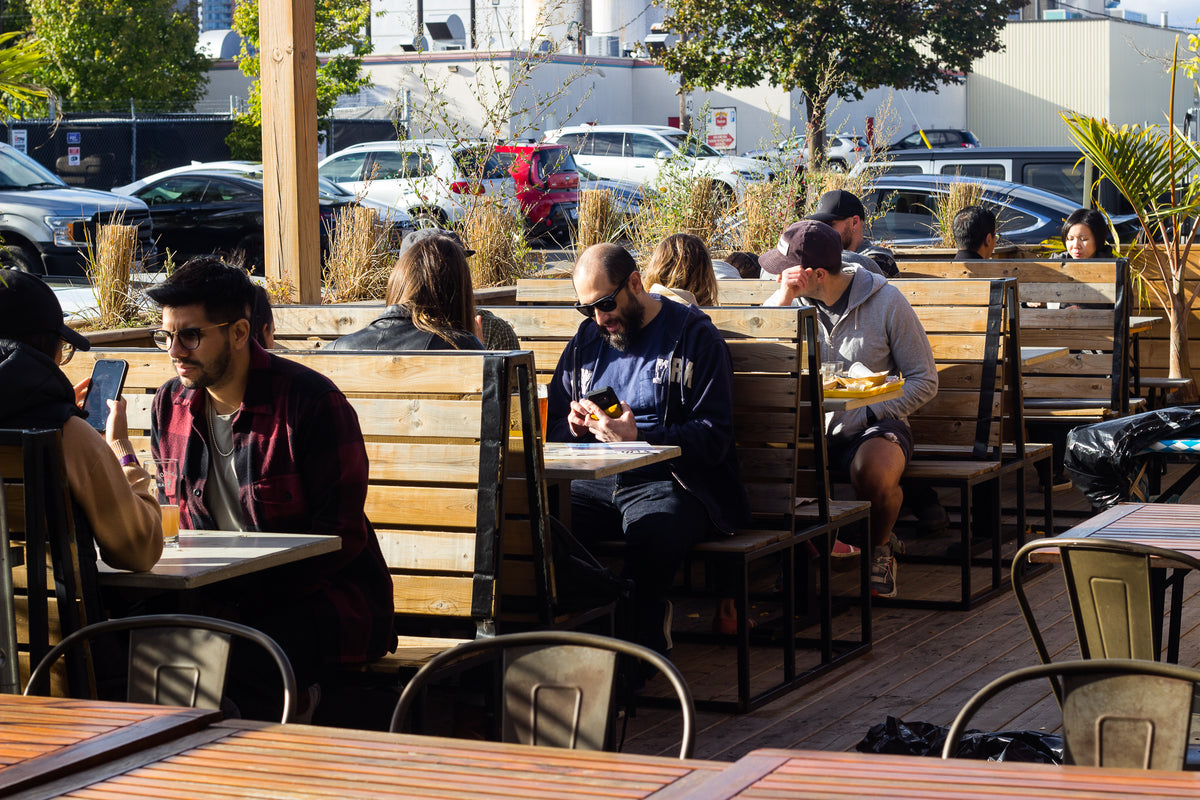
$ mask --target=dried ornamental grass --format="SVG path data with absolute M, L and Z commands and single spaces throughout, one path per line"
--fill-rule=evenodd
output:
M 802 184 L 798 181 L 780 179 L 775 181 L 756 184 L 747 187 L 741 207 L 743 222 L 738 232 L 736 249 L 754 253 L 764 252 L 775 247 L 782 231 L 800 217 L 797 208 L 798 193 L 802 191 Z
M 477 202 L 470 206 L 461 221 L 462 236 L 468 247 L 476 252 L 468 259 L 474 288 L 511 285 L 525 272 L 525 260 L 530 250 L 526 237 L 523 218 L 500 204 L 489 202 Z
M 325 302 L 334 303 L 383 298 L 389 274 L 395 259 L 392 249 L 391 230 L 376 209 L 359 206 L 345 206 L 336 212 L 330 238 L 330 245 L 325 264 L 324 279 L 327 288 Z
M 136 322 L 141 312 L 131 287 L 132 266 L 138 252 L 138 226 L 118 224 L 98 225 L 95 243 L 89 241 L 85 270 L 92 283 L 97 305 L 97 317 L 94 324 L 103 329 L 124 327 Z
M 934 231 L 941 239 L 942 246 L 951 247 L 956 246 L 952 229 L 953 220 L 957 213 L 967 206 L 979 204 L 984 190 L 980 184 L 955 182 L 950 184 L 947 193 L 939 195 L 932 211 Z
M 612 242 L 616 241 L 621 235 L 624 222 L 621 215 L 614 206 L 612 192 L 608 190 L 584 190 L 579 192 L 579 212 L 578 225 L 574 236 L 577 249 L 581 252 L 594 244 Z

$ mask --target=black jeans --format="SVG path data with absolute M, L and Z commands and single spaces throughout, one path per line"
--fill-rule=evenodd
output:
M 634 581 L 635 588 L 634 611 L 634 640 L 664 654 L 667 650 L 667 641 L 663 630 L 666 596 L 686 555 L 694 545 L 710 536 L 711 523 L 703 503 L 672 479 L 644 480 L 635 475 L 625 474 L 597 480 L 575 481 L 572 485 L 572 532 L 586 546 L 620 537 L 626 542 L 625 575 Z

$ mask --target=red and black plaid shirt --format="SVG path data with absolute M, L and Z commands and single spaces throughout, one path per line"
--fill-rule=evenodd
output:
M 364 512 L 368 478 L 368 461 L 357 415 L 345 397 L 328 378 L 304 366 L 271 354 L 252 342 L 248 380 L 242 405 L 232 420 L 235 471 L 239 481 L 238 501 L 248 530 L 339 535 L 343 541 L 340 551 L 266 571 L 253 583 L 255 600 L 285 609 L 290 599 L 322 593 L 339 619 L 340 662 L 355 662 L 377 657 L 394 647 L 392 584 L 376 536 Z M 209 433 L 206 417 L 207 392 L 185 389 L 177 377 L 160 387 L 154 399 L 152 414 L 152 450 L 155 457 L 178 459 L 181 474 L 180 525 L 189 529 L 215 529 L 216 523 L 206 504 L 206 483 L 209 470 Z

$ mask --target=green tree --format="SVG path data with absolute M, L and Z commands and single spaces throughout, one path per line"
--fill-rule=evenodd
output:
M 317 52 L 334 54 L 319 59 L 316 74 L 318 127 L 324 127 L 340 95 L 354 93 L 372 84 L 370 78 L 361 72 L 362 57 L 372 52 L 373 46 L 363 33 L 369 20 L 370 0 L 315 0 L 315 43 Z M 247 112 L 235 119 L 234 128 L 226 139 L 234 158 L 261 159 L 261 119 L 260 68 L 257 52 L 259 44 L 259 0 L 244 0 L 235 7 L 234 28 L 243 38 L 238 66 L 244 74 L 255 78 L 250 90 Z
M 1008 15 L 1026 4 L 1023 0 L 739 0 L 655 0 L 668 8 L 664 25 L 682 39 L 657 59 L 671 72 L 679 74 L 684 88 L 750 87 L 765 79 L 785 90 L 801 89 L 805 94 L 808 125 L 816 153 L 823 153 L 826 106 L 832 94 L 845 99 L 862 99 L 864 89 L 885 88 L 931 90 L 948 83 L 961 83 L 976 58 L 1001 49 L 997 37 Z
M 27 0 L 32 32 L 45 42 L 50 61 L 39 77 L 59 98 L 65 111 L 128 108 L 131 100 L 139 110 L 170 111 L 190 110 L 206 88 L 209 59 L 195 50 L 198 37 L 198 22 L 193 4 L 178 11 L 175 0 Z

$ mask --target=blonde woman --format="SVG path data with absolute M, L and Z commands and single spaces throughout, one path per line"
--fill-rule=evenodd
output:
M 711 257 L 703 241 L 694 235 L 683 233 L 668 235 L 656 247 L 643 274 L 643 283 L 651 285 L 650 292 L 662 295 L 678 302 L 706 307 L 718 305 L 718 285 Z

